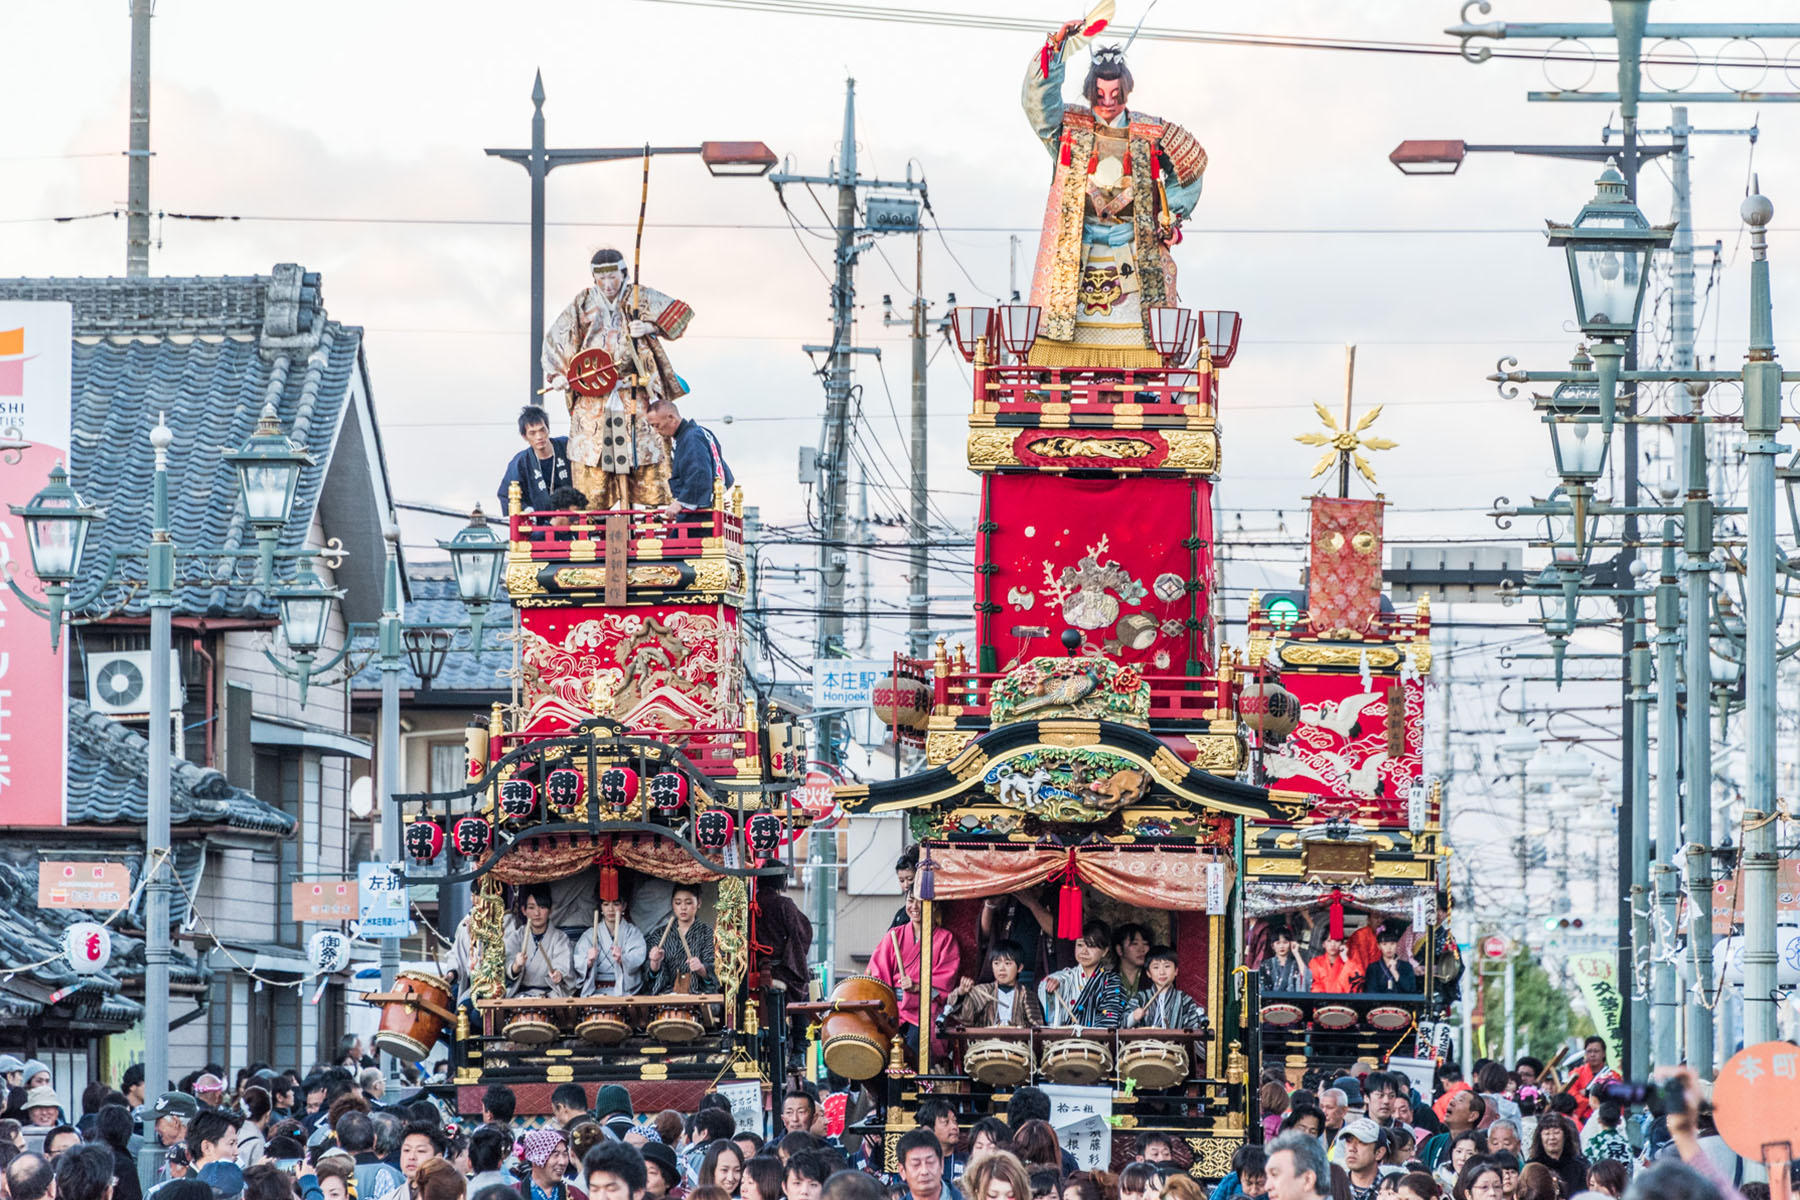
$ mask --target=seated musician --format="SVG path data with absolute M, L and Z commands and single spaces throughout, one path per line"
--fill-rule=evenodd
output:
M 1033 1028 L 1044 1025 L 1044 1015 L 1035 993 L 1020 979 L 1026 954 L 1017 943 L 1005 939 L 994 946 L 990 958 L 993 982 L 970 985 L 955 1004 L 953 1018 L 965 1026 L 981 1028 L 1007 1026 Z
M 1051 973 L 1039 984 L 1039 995 L 1049 1024 L 1116 1029 L 1124 1017 L 1124 997 L 1118 974 L 1105 965 L 1111 942 L 1111 930 L 1104 921 L 1091 921 L 1084 925 L 1074 950 L 1077 965 Z
M 574 961 L 582 976 L 581 994 L 585 996 L 635 995 L 642 983 L 642 970 L 647 957 L 647 943 L 641 931 L 626 919 L 626 902 L 621 899 L 601 900 L 599 919 L 575 944 Z
M 672 914 L 650 935 L 647 962 L 651 973 L 646 990 L 647 994 L 666 994 L 678 991 L 701 993 L 717 991 L 713 931 L 709 925 L 697 919 L 700 902 L 699 893 L 692 886 L 680 885 L 674 889 L 671 900 Z
M 1399 958 L 1399 944 L 1402 934 L 1400 926 L 1394 922 L 1387 922 L 1381 926 L 1376 936 L 1380 955 L 1367 969 L 1362 989 L 1366 993 L 1408 994 L 1415 995 L 1421 991 L 1419 976 L 1412 962 Z
M 1199 1030 L 1205 1013 L 1192 997 L 1174 985 L 1179 965 L 1177 952 L 1169 946 L 1157 946 L 1149 952 L 1145 968 L 1151 985 L 1134 997 L 1135 1006 L 1126 1016 L 1125 1027 L 1190 1030 Z
M 901 1033 L 909 1050 L 917 1052 L 922 983 L 932 989 L 934 1007 L 947 1001 L 949 989 L 957 978 L 961 967 L 960 951 L 953 934 L 940 926 L 933 929 L 931 935 L 931 975 L 928 981 L 921 981 L 921 938 L 924 901 L 910 894 L 906 899 L 907 924 L 889 929 L 880 939 L 869 961 L 869 974 L 893 988 L 896 994 Z
M 525 922 L 508 932 L 505 943 L 507 988 L 508 996 L 565 996 L 575 982 L 572 946 L 566 934 L 550 925 L 552 906 L 551 892 L 547 885 L 537 884 L 524 889 L 523 914 Z
M 1336 936 L 1328 931 L 1323 944 L 1323 953 L 1313 958 L 1308 965 L 1311 981 L 1311 991 L 1315 993 L 1353 993 L 1361 989 L 1364 974 L 1347 955 L 1345 941 L 1340 931 Z

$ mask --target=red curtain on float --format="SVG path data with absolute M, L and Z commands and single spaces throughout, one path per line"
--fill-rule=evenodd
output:
M 1203 479 L 1179 477 L 1082 478 L 1035 473 L 984 476 L 981 531 L 976 560 L 993 571 L 977 575 L 978 637 L 986 669 L 993 670 L 1019 656 L 1061 655 L 1061 630 L 1074 627 L 1115 660 L 1154 674 L 1183 674 L 1191 661 L 1210 662 L 1205 639 L 1213 581 L 1211 483 Z
M 586 834 L 557 834 L 531 838 L 514 847 L 489 873 L 500 882 L 513 885 L 555 881 L 598 863 L 604 866 L 623 867 L 654 877 L 680 883 L 694 884 L 718 880 L 721 876 L 693 858 L 683 847 L 655 835 L 597 836 Z
M 1069 847 L 1020 846 L 1016 847 L 926 844 L 933 870 L 936 901 L 990 897 L 1034 887 L 1053 879 L 1066 885 L 1085 885 L 1125 903 L 1156 910 L 1204 912 L 1207 906 L 1208 864 L 1222 864 L 1224 892 L 1230 896 L 1235 867 L 1230 857 L 1192 849 L 1164 847 L 1137 848 L 1109 845 Z

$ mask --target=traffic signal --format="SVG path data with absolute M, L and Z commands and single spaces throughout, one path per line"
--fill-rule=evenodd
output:
M 1549 916 L 1544 919 L 1544 928 L 1550 932 L 1580 933 L 1584 927 L 1584 920 L 1578 916 L 1564 915 L 1559 916 Z
M 1387 754 L 1391 760 L 1405 755 L 1405 708 L 1406 694 L 1403 686 L 1396 685 L 1386 692 L 1387 702 L 1385 724 Z

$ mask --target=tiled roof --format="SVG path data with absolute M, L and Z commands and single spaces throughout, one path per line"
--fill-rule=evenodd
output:
M 0 280 L 0 300 L 69 300 L 73 306 L 72 476 L 84 500 L 107 511 L 89 534 L 88 562 L 97 566 L 109 549 L 121 557 L 121 574 L 140 579 L 150 523 L 153 453 L 146 436 L 161 413 L 176 437 L 169 456 L 172 533 L 179 550 L 254 550 L 256 543 L 239 501 L 235 470 L 220 457 L 246 442 L 266 401 L 273 402 L 288 435 L 312 453 L 316 462 L 304 469 L 281 547 L 292 550 L 305 544 L 359 364 L 362 329 L 328 320 L 318 299 L 318 278 L 285 263 L 269 277 L 44 279 Z M 254 558 L 235 563 L 183 561 L 176 612 L 183 615 L 274 616 L 274 606 L 252 585 Z M 138 615 L 144 608 L 141 588 L 124 611 Z M 109 609 L 121 597 L 112 594 L 99 602 Z
M 467 635 L 458 633 L 440 674 L 433 679 L 430 692 L 475 691 L 510 692 L 511 681 L 500 674 L 511 667 L 510 647 L 498 644 L 495 636 L 511 627 L 512 607 L 503 592 L 488 608 L 484 621 L 483 643 L 487 647 L 479 662 L 467 648 Z M 412 599 L 404 611 L 408 623 L 455 623 L 467 620 L 467 612 L 460 599 L 450 563 L 444 561 L 406 564 Z M 380 671 L 372 662 L 350 681 L 353 691 L 376 690 L 380 688 Z M 421 682 L 408 663 L 398 675 L 401 690 L 419 690 Z M 355 642 L 358 651 L 373 651 L 377 641 L 372 637 L 360 637 Z
M 69 752 L 67 795 L 67 822 L 71 825 L 140 824 L 147 820 L 148 741 L 134 729 L 97 712 L 78 699 L 67 700 Z M 296 819 L 230 784 L 219 771 L 177 759 L 172 766 L 170 805 L 172 825 L 224 825 L 243 830 L 286 836 L 296 828 Z
M 52 1004 L 53 994 L 83 981 L 60 956 L 63 931 L 76 921 L 105 921 L 108 914 L 37 908 L 36 855 L 29 852 L 0 858 L 0 970 L 0 1020 L 21 1022 L 41 1021 L 51 1016 L 74 1023 L 132 1024 L 142 1017 L 141 1004 L 121 994 L 122 978 L 140 976 L 145 968 L 143 939 L 118 932 L 131 919 L 129 914 L 114 922 L 109 967 L 86 980 L 86 985 Z M 199 983 L 210 977 L 210 972 L 177 947 L 172 951 L 171 976 L 176 982 Z M 171 925 L 184 918 L 185 901 L 171 908 Z

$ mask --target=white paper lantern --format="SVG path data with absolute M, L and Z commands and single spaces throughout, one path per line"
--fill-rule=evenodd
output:
M 104 970 L 110 958 L 111 937 L 107 927 L 91 922 L 78 922 L 66 928 L 63 937 L 64 956 L 73 970 L 79 975 L 92 975 Z
M 351 940 L 338 930 L 325 929 L 314 932 L 308 942 L 308 960 L 315 970 L 326 974 L 339 972 L 349 965 L 351 954 Z

